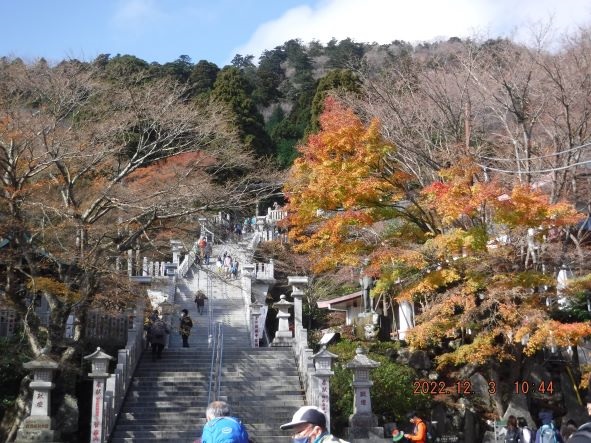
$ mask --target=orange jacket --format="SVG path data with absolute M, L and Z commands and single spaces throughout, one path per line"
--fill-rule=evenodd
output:
M 423 421 L 419 419 L 415 426 L 415 434 L 405 434 L 405 436 L 409 441 L 421 443 L 426 443 L 427 431 L 427 426 Z

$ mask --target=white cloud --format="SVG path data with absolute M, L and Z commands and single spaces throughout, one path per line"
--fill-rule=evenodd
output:
M 591 0 L 585 0 L 497 0 L 318 0 L 314 6 L 302 6 L 290 9 L 277 19 L 261 24 L 246 44 L 235 49 L 234 53 L 259 55 L 264 50 L 273 48 L 290 39 L 298 38 L 305 42 L 316 40 L 325 43 L 334 37 L 339 40 L 349 37 L 358 42 L 375 42 L 383 44 L 396 40 L 402 40 L 410 42 L 429 41 L 438 38 L 465 37 L 484 33 L 492 37 L 513 35 L 524 37 L 524 30 L 540 22 L 547 22 L 552 16 L 554 26 L 560 30 L 564 30 L 577 24 L 588 23 L 591 16 Z
M 112 19 L 112 24 L 120 30 L 126 32 L 138 34 L 142 33 L 156 23 L 164 18 L 164 15 L 157 7 L 154 0 L 122 0 Z

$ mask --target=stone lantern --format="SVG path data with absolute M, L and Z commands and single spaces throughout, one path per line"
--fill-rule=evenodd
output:
M 51 391 L 55 386 L 52 382 L 53 372 L 59 367 L 58 363 L 54 361 L 46 355 L 40 355 L 37 359 L 23 364 L 24 369 L 32 370 L 33 374 L 33 381 L 29 384 L 33 391 L 30 417 L 26 418 L 18 431 L 16 441 L 17 443 L 34 442 L 57 442 L 59 437 L 59 432 L 52 430 L 52 421 L 50 415 Z
M 321 350 L 312 356 L 314 363 L 315 371 L 314 376 L 317 380 L 315 392 L 318 396 L 316 403 L 320 409 L 324 410 L 327 420 L 327 430 L 330 430 L 330 386 L 329 379 L 334 373 L 332 370 L 332 361 L 338 357 L 337 355 L 329 352 L 324 345 Z
M 91 372 L 87 375 L 93 379 L 93 388 L 90 443 L 102 443 L 105 441 L 104 428 L 104 401 L 106 386 L 106 381 L 109 376 L 109 363 L 113 358 L 102 351 L 100 347 L 97 347 L 96 352 L 84 357 L 84 360 L 90 360 L 91 364 Z
M 279 302 L 272 305 L 280 312 L 277 313 L 278 323 L 278 328 L 271 346 L 290 346 L 293 342 L 293 335 L 289 328 L 289 319 L 290 317 L 289 310 L 294 304 L 287 301 L 285 295 L 281 293 Z
M 356 348 L 356 355 L 353 360 L 346 364 L 346 368 L 351 369 L 353 372 L 354 404 L 353 413 L 349 418 L 350 431 L 358 438 L 364 438 L 361 436 L 368 433 L 366 432 L 377 427 L 377 419 L 372 412 L 370 393 L 370 388 L 373 384 L 369 376 L 370 369 L 377 368 L 380 364 L 377 362 L 369 359 L 362 348 Z

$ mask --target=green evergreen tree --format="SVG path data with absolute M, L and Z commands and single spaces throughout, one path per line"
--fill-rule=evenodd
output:
M 309 131 L 316 132 L 319 128 L 318 118 L 322 114 L 324 101 L 328 93 L 335 90 L 345 91 L 358 92 L 360 87 L 360 82 L 356 75 L 351 70 L 345 69 L 336 69 L 329 72 L 326 76 L 319 80 L 317 88 L 312 101 L 310 113 L 310 122 Z
M 351 64 L 355 64 L 364 56 L 364 45 L 360 43 L 356 43 L 349 38 L 344 39 L 337 43 L 336 39 L 333 38 L 327 45 L 325 53 L 329 58 L 327 65 L 330 68 L 348 68 Z
M 258 80 L 256 89 L 254 93 L 255 99 L 261 106 L 267 106 L 272 102 L 277 100 L 282 97 L 279 87 L 286 77 L 281 64 L 286 60 L 287 56 L 282 47 L 276 47 L 275 49 L 264 51 L 259 60 L 259 65 L 256 74 Z
M 212 91 L 218 74 L 220 70 L 216 64 L 205 60 L 200 60 L 193 68 L 189 77 L 188 82 L 192 87 L 193 95 L 199 95 L 208 93 Z
M 251 84 L 245 79 L 243 74 L 238 68 L 231 66 L 227 66 L 220 71 L 215 82 L 213 91 L 211 96 L 213 100 L 218 100 L 228 105 L 234 115 L 234 122 L 244 143 L 251 148 L 260 156 L 274 154 L 275 150 L 271 139 L 265 130 L 263 118 L 257 109 L 252 98 L 253 89 Z
M 110 58 L 106 66 L 106 71 L 109 77 L 114 79 L 118 79 L 149 71 L 150 66 L 147 62 L 132 55 L 122 55 L 118 54 L 114 57 Z
M 187 82 L 192 72 L 193 68 L 190 57 L 187 55 L 181 55 L 178 59 L 173 62 L 166 63 L 161 67 L 161 71 L 163 75 L 169 76 L 183 83 Z

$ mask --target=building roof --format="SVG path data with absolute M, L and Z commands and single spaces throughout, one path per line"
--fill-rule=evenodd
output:
M 362 290 L 352 293 L 339 297 L 329 300 L 318 301 L 317 304 L 318 308 L 332 308 L 332 305 L 354 300 L 362 297 L 363 291 Z

